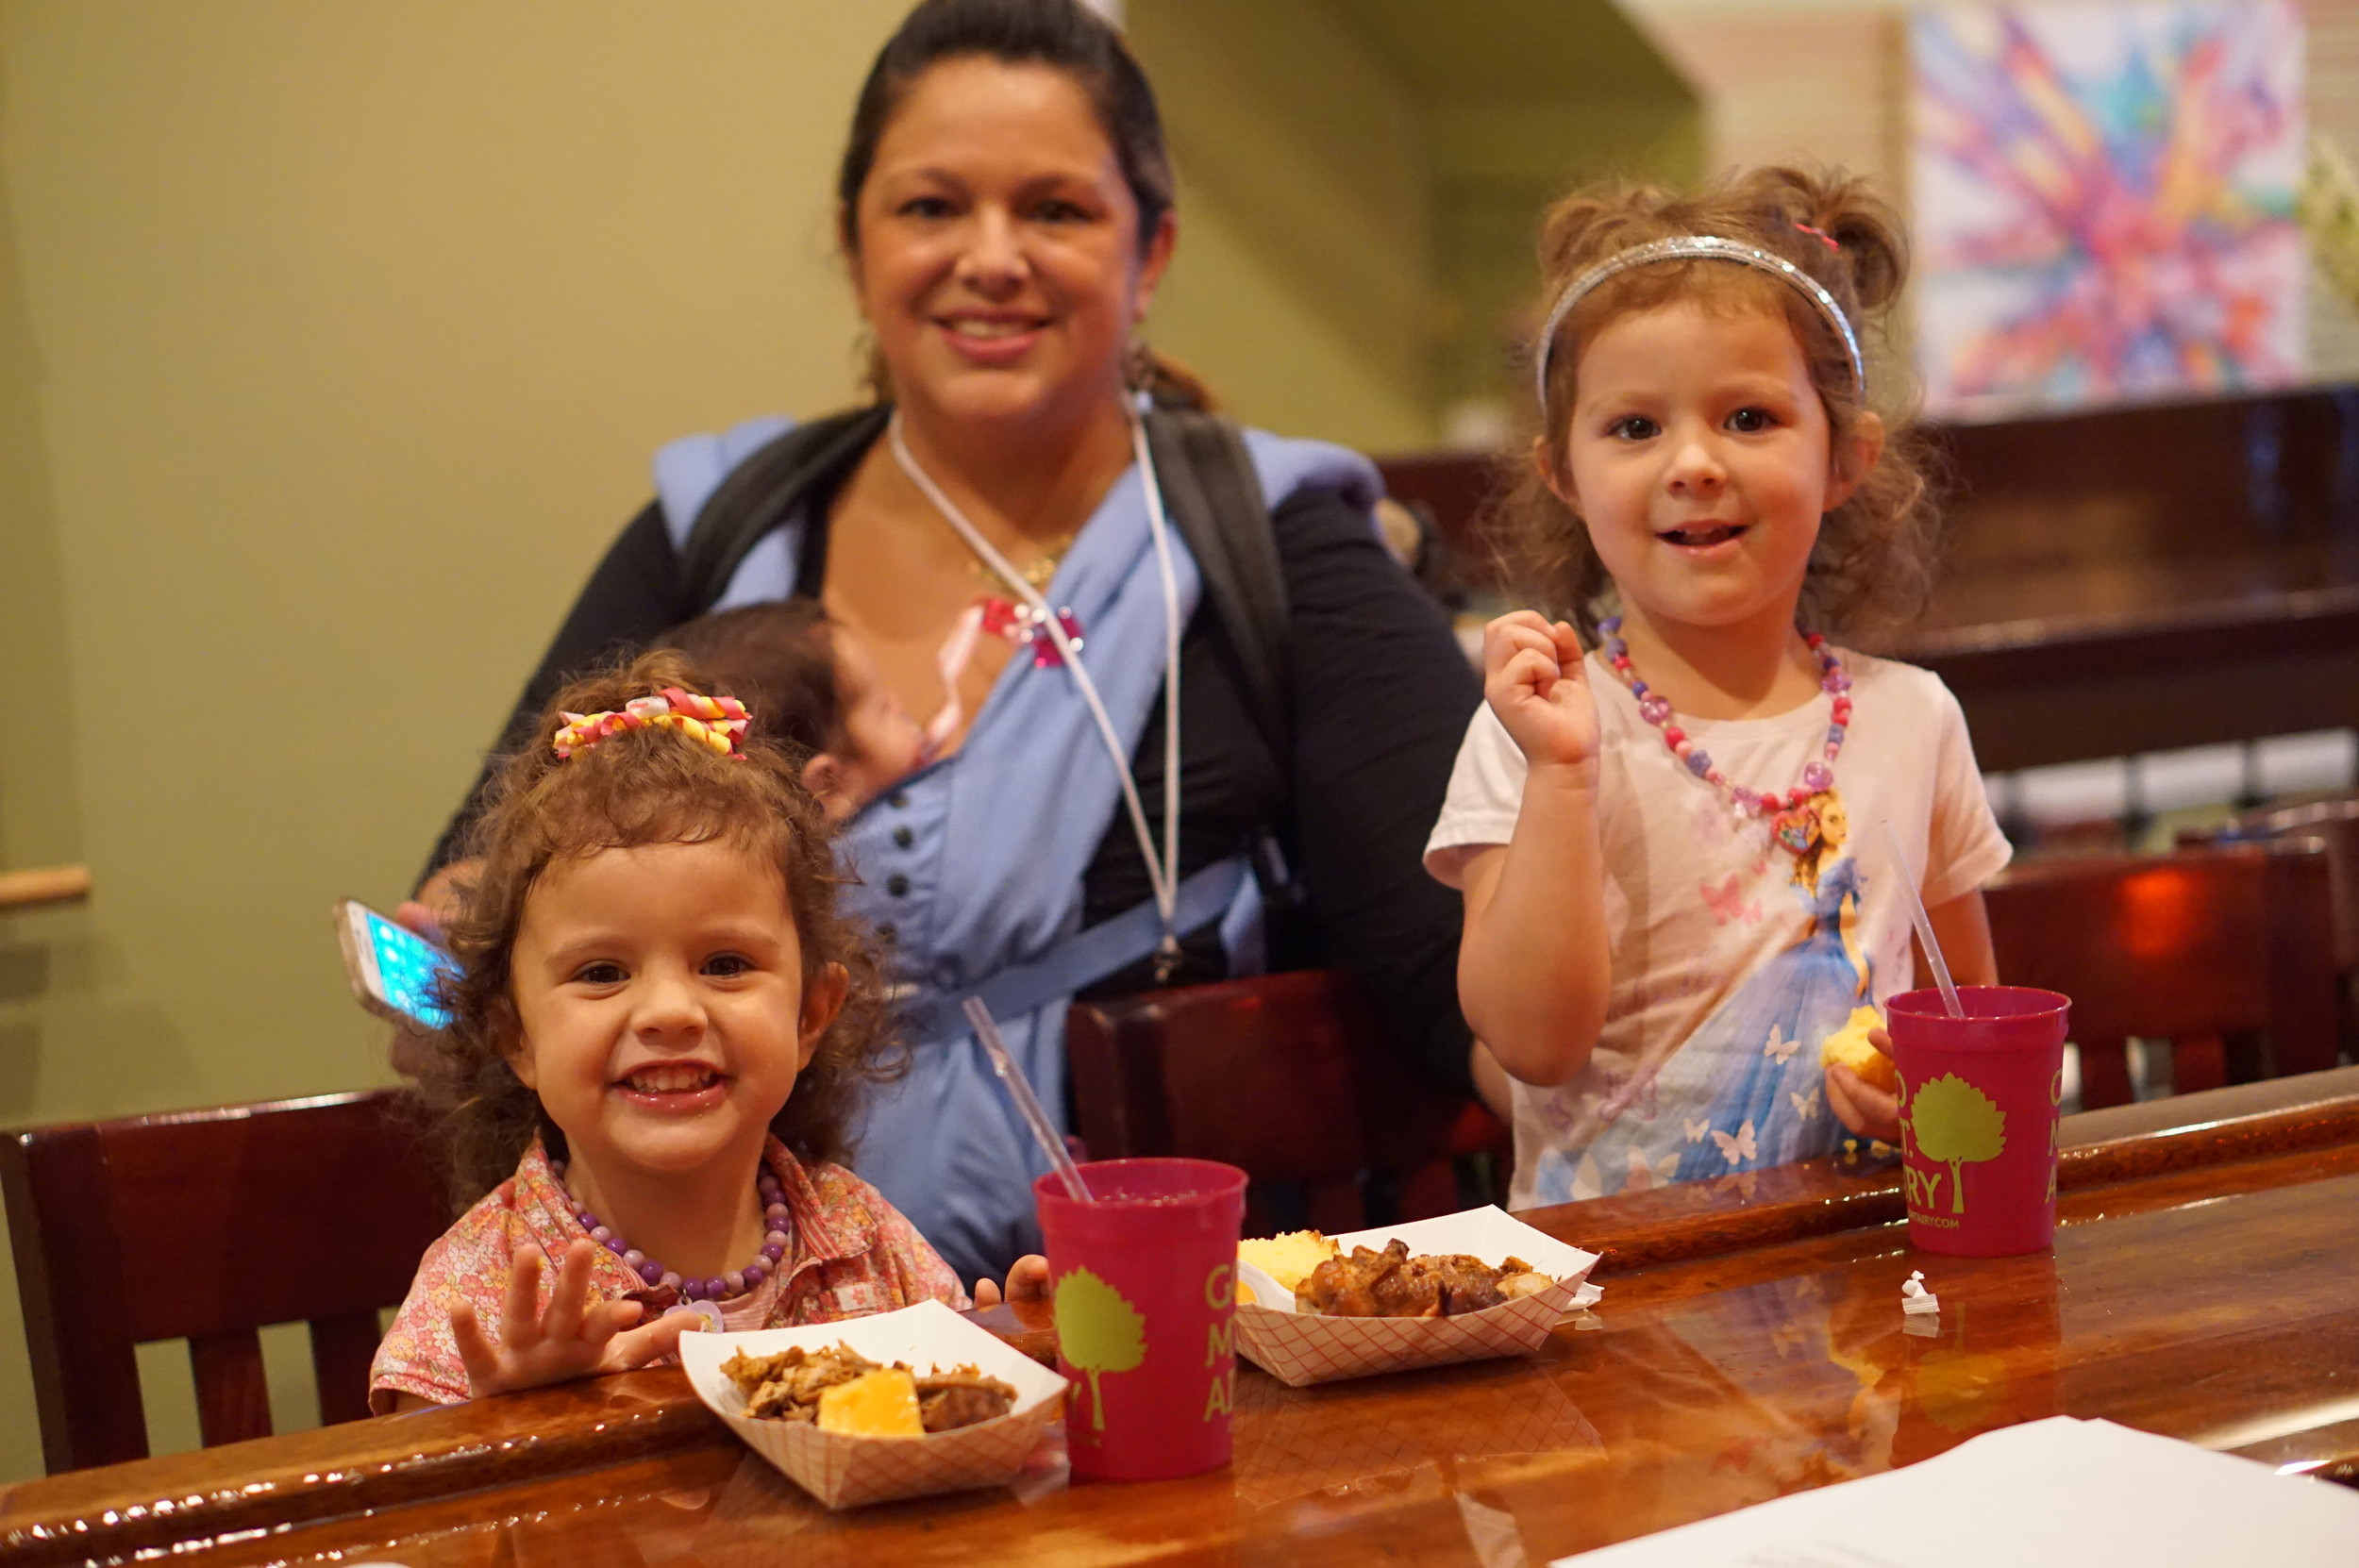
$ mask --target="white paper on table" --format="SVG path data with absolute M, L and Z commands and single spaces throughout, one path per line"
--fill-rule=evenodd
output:
M 1941 1455 L 1899 1470 L 1772 1500 L 1724 1515 L 1562 1560 L 1550 1568 L 1667 1568 L 1706 1562 L 1743 1568 L 2086 1568 L 2133 1562 L 2140 1568 L 2223 1568 L 2259 1560 L 2279 1568 L 2349 1568 L 2359 1557 L 2359 1494 L 2329 1482 L 2277 1475 L 2263 1464 L 2106 1422 L 2059 1416 L 1984 1434 Z

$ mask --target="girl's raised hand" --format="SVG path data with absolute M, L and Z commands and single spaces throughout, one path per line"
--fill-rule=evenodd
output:
M 510 1273 L 499 1340 L 494 1343 L 485 1332 L 472 1306 L 462 1302 L 452 1307 L 450 1326 L 468 1376 L 472 1398 L 641 1367 L 674 1352 L 681 1333 L 700 1326 L 704 1319 L 694 1311 L 676 1310 L 644 1326 L 634 1328 L 644 1310 L 636 1301 L 590 1301 L 591 1269 L 596 1243 L 578 1238 L 566 1250 L 545 1314 L 537 1304 L 543 1260 L 536 1250 L 521 1251 Z
M 1518 610 L 1494 620 L 1485 626 L 1483 651 L 1485 700 L 1531 766 L 1587 764 L 1597 758 L 1599 728 L 1594 700 L 1586 683 L 1582 653 L 1574 628 L 1562 621 L 1550 623 L 1532 610 Z

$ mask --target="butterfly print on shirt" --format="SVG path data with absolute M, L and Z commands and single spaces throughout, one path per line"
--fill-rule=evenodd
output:
M 1748 1117 L 1734 1136 L 1714 1129 L 1710 1134 L 1732 1170 L 1759 1158 L 1754 1123 Z
M 1717 890 L 1708 882 L 1699 883 L 1699 892 L 1704 902 L 1711 909 L 1717 925 L 1725 926 L 1734 919 L 1748 925 L 1760 923 L 1763 910 L 1758 900 L 1746 902 L 1740 892 L 1740 877 L 1732 872 Z

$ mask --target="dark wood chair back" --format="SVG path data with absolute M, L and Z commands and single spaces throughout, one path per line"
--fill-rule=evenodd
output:
M 2328 853 L 2313 840 L 2189 849 L 2160 856 L 2064 856 L 2028 861 L 2007 871 L 1985 891 L 1999 975 L 2004 982 L 2055 990 L 2072 997 L 2071 1038 L 2081 1053 L 2083 1104 L 2092 1109 L 2133 1100 L 2126 1048 L 2131 1037 L 2171 1042 L 2176 1092 L 2331 1067 L 2337 1061 L 2336 990 Z
M 1227 1161 L 1249 1173 L 1248 1233 L 1265 1234 L 1283 1218 L 1336 1231 L 1453 1211 L 1463 1206 L 1459 1161 L 1484 1156 L 1477 1201 L 1503 1201 L 1509 1132 L 1487 1109 L 1443 1094 L 1414 1074 L 1350 977 L 1337 971 L 1305 971 L 1074 1004 L 1069 1015 L 1066 1044 L 1080 1136 L 1093 1159 L 1180 1155 Z M 1294 1212 L 1273 1188 L 1298 1188 L 1303 1200 Z
M 51 1473 L 146 1457 L 148 1445 L 134 1345 L 186 1337 L 189 1343 L 203 1441 L 207 1446 L 270 1434 L 269 1404 L 258 1329 L 267 1324 L 307 1322 L 324 1423 L 365 1416 L 368 1368 L 380 1337 L 378 1312 L 405 1297 L 422 1251 L 446 1227 L 451 1211 L 412 1124 L 389 1090 L 33 1128 L 0 1136 L 0 1168 L 46 1464 Z
M 2359 974 L 2359 797 L 2345 797 L 2300 805 L 2260 809 L 2242 816 L 2232 830 L 2236 838 L 2269 840 L 2315 838 L 2327 847 L 2332 890 L 2336 963 L 2347 979 Z

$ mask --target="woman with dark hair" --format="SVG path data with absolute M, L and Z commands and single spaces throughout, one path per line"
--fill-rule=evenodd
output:
M 876 342 L 874 406 L 805 425 L 772 419 L 674 443 L 656 458 L 657 499 L 631 523 L 594 574 L 517 709 L 530 716 L 569 674 L 713 608 L 808 595 L 872 651 L 893 693 L 928 726 L 934 761 L 854 817 L 844 847 L 862 880 L 848 903 L 893 947 L 911 1070 L 872 1102 L 855 1162 L 966 1276 L 993 1274 L 1036 1243 L 1028 1181 L 1043 1166 L 957 1010 L 967 994 L 983 995 L 1052 1114 L 1063 1114 L 1063 1012 L 1072 997 L 1329 961 L 1354 968 L 1443 1092 L 1465 1089 L 1469 1041 L 1454 997 L 1459 901 L 1421 875 L 1419 855 L 1479 687 L 1438 609 L 1386 555 L 1369 521 L 1380 480 L 1355 453 L 1230 426 L 1136 335 L 1177 238 L 1171 171 L 1152 92 L 1115 30 L 1074 0 L 925 0 L 885 46 L 861 92 L 839 180 L 839 234 L 849 279 Z M 446 833 L 415 918 L 452 902 L 473 807 Z

